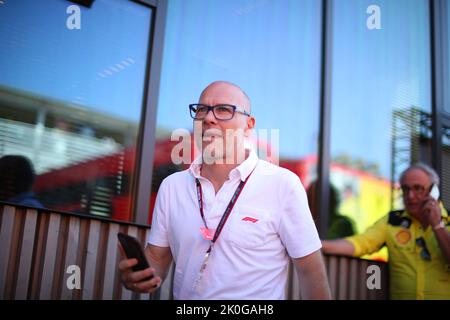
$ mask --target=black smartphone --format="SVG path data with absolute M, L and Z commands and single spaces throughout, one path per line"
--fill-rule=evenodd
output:
M 131 269 L 136 272 L 142 270 L 149 268 L 149 265 L 143 250 L 138 240 L 133 237 L 123 233 L 117 233 L 118 239 L 123 248 L 128 259 L 136 258 L 139 262 Z M 151 279 L 153 277 L 150 277 L 143 280 Z

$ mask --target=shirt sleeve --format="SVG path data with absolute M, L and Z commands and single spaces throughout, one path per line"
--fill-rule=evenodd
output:
M 169 211 L 168 191 L 167 182 L 165 178 L 161 184 L 156 198 L 151 227 L 149 235 L 146 243 L 162 247 L 169 247 L 168 229 Z
M 386 215 L 380 219 L 376 222 L 363 233 L 355 236 L 347 237 L 345 239 L 352 243 L 354 247 L 354 251 L 353 256 L 358 257 L 368 254 L 372 254 L 380 249 L 386 241 L 386 236 L 387 226 L 389 215 Z
M 300 258 L 308 255 L 320 249 L 321 247 L 321 242 L 309 208 L 305 190 L 299 178 L 293 173 L 289 172 L 288 177 L 287 189 L 284 193 L 283 209 L 281 213 L 279 228 L 279 236 L 291 258 Z

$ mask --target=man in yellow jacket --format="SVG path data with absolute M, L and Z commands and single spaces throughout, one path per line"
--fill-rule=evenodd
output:
M 450 218 L 447 212 L 439 201 L 433 198 L 433 186 L 439 186 L 439 177 L 433 169 L 426 165 L 420 163 L 411 166 L 401 174 L 400 181 L 405 209 L 391 212 L 379 220 L 362 234 L 329 241 L 322 241 L 323 253 L 353 256 L 358 257 L 378 251 L 383 245 L 387 246 L 389 253 L 389 271 L 390 299 L 450 299 Z

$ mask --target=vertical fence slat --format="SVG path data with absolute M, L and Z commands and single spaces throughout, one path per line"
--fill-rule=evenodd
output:
M 58 248 L 58 244 L 60 228 L 61 216 L 57 214 L 50 214 L 50 219 L 47 232 L 46 239 L 46 245 L 43 253 L 44 255 L 44 260 L 42 274 L 42 278 L 40 288 L 40 292 L 39 299 L 52 299 L 52 290 L 54 285 L 53 281 L 55 269 L 56 257 L 56 253 Z
M 349 259 L 345 257 L 340 257 L 338 261 L 339 261 L 339 267 L 338 288 L 338 294 L 337 298 L 340 300 L 346 300 L 348 297 L 348 289 L 349 279 L 348 275 L 349 271 L 348 262 Z
M 33 254 L 33 263 L 30 282 L 31 282 L 30 295 L 30 299 L 39 299 L 41 282 L 42 279 L 43 269 L 45 250 L 46 237 L 50 215 L 48 213 L 40 212 L 39 211 L 37 229 L 36 243 Z
M 337 299 L 337 295 L 338 267 L 338 262 L 337 264 L 338 257 L 334 256 L 329 256 L 328 261 L 328 275 L 331 292 L 332 297 L 333 299 Z
M 0 251 L 0 299 L 5 299 L 5 295 L 8 288 L 6 287 L 8 266 L 9 264 L 11 250 L 11 246 L 13 237 L 13 232 L 15 217 L 15 208 L 10 206 L 4 206 L 3 208 L 1 228 L 0 231 L 0 241 L 2 248 Z
M 389 299 L 389 276 L 388 274 L 389 270 L 387 265 L 384 265 L 380 264 L 381 274 L 381 287 L 382 285 L 381 290 L 376 291 L 378 292 L 376 299 L 379 300 L 385 300 Z
M 35 242 L 35 235 L 37 224 L 37 211 L 29 209 L 26 212 L 24 227 L 22 235 L 22 244 L 20 250 L 20 263 L 18 269 L 18 273 L 15 297 L 15 299 L 27 299 L 27 297 L 29 286 L 29 282 L 32 265 L 32 261 L 33 253 Z
M 349 287 L 349 299 L 352 300 L 356 300 L 357 298 L 358 276 L 358 260 L 356 259 L 351 259 L 350 264 L 349 283 L 348 281 Z
M 368 290 L 366 281 L 367 271 L 367 264 L 368 266 L 367 260 L 361 260 L 359 266 L 359 274 L 358 272 L 359 278 L 359 299 L 362 300 L 366 300 L 367 298 Z
M 77 257 L 77 253 L 79 245 L 80 219 L 75 217 L 71 217 L 69 221 L 69 226 L 66 234 L 67 236 L 67 242 L 65 256 L 65 260 L 62 267 L 62 272 L 64 272 L 61 294 L 61 299 L 65 300 L 72 299 L 75 289 L 71 289 L 68 287 L 67 280 L 72 274 L 66 273 L 68 267 L 72 265 L 76 265 Z
M 81 275 L 81 290 L 74 290 L 73 299 L 78 300 L 82 299 L 82 291 L 84 287 L 83 278 L 85 271 L 85 266 L 87 251 L 87 244 L 89 232 L 89 219 L 80 219 L 79 232 L 79 238 L 78 249 L 76 253 L 76 261 L 77 261 L 76 265 L 80 267 Z
M 115 224 L 110 224 L 109 232 L 107 238 L 106 249 L 105 266 L 104 275 L 103 290 L 102 299 L 113 299 L 114 285 L 114 281 L 116 274 L 117 264 L 116 266 L 117 248 L 117 234 L 119 231 L 119 225 Z
M 52 295 L 52 299 L 56 300 L 60 300 L 62 298 L 61 294 L 62 294 L 63 285 L 65 273 L 64 264 L 65 257 L 67 249 L 68 240 L 68 236 L 70 217 L 65 215 L 62 215 L 60 221 L 60 225 L 58 237 L 58 241 L 56 253 L 56 257 L 54 271 L 53 282 Z
M 86 259 L 83 276 L 82 299 L 90 300 L 94 299 L 95 289 L 95 278 L 97 262 L 97 256 L 98 248 L 100 240 L 100 236 L 101 222 L 94 220 L 90 221 L 89 230 L 88 242 L 87 246 Z
M 20 209 L 16 209 L 14 217 L 14 222 L 12 234 L 12 239 L 10 245 L 10 253 L 9 260 L 7 264 L 6 283 L 5 299 L 14 299 L 15 295 L 16 288 L 17 282 L 18 270 L 20 266 L 20 249 L 22 242 L 23 231 L 23 227 L 25 220 L 25 213 Z

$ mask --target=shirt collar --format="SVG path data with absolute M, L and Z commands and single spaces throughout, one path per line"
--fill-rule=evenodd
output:
M 202 162 L 201 155 L 194 159 L 194 160 L 190 166 L 189 168 L 189 172 L 196 178 L 200 178 L 201 176 L 200 171 Z
M 239 178 L 243 181 L 247 178 L 254 169 L 259 159 L 255 151 L 251 149 L 246 149 L 249 151 L 249 155 L 246 160 L 245 160 L 239 165 L 237 167 L 230 171 L 229 176 L 230 179 Z M 195 159 L 189 168 L 190 173 L 196 178 L 201 178 L 200 170 L 202 162 L 201 155 Z

